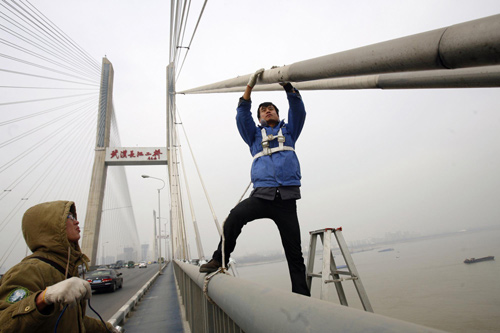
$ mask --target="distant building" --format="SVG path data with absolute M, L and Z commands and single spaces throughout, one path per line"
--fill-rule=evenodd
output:
M 134 253 L 134 249 L 131 247 L 128 247 L 124 248 L 124 260 L 127 261 L 135 261 L 136 259 L 136 254 Z
M 149 244 L 142 244 L 141 247 L 141 260 L 143 261 L 147 261 L 148 258 Z

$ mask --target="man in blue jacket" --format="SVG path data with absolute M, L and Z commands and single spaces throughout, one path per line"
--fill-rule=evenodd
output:
M 288 122 L 280 121 L 278 108 L 272 103 L 268 102 L 260 104 L 257 110 L 257 117 L 261 126 L 256 126 L 251 113 L 251 92 L 258 78 L 265 69 L 260 69 L 251 76 L 243 96 L 239 101 L 236 119 L 238 129 L 244 141 L 249 145 L 251 154 L 254 158 L 251 170 L 251 179 L 254 185 L 254 189 L 249 197 L 232 209 L 223 226 L 224 234 L 224 258 L 226 265 L 236 245 L 236 240 L 245 224 L 254 220 L 264 218 L 270 218 L 275 222 L 279 230 L 289 269 L 292 285 L 292 292 L 310 296 L 310 292 L 306 284 L 305 267 L 301 247 L 300 230 L 295 200 L 300 199 L 300 165 L 294 150 L 296 141 L 300 134 L 303 127 L 306 115 L 305 108 L 299 93 L 290 83 L 282 83 L 287 95 L 289 105 Z M 222 239 L 213 255 L 212 260 L 200 267 L 200 272 L 205 273 L 213 272 L 222 266 Z

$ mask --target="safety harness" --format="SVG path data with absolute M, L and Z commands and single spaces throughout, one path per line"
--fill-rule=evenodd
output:
M 293 147 L 284 145 L 285 137 L 282 133 L 282 129 L 280 128 L 278 133 L 276 136 L 271 134 L 267 135 L 265 128 L 261 128 L 262 138 L 262 143 L 263 151 L 258 153 L 254 155 L 254 160 L 262 156 L 270 155 L 276 152 L 288 150 L 289 151 L 294 151 Z M 278 146 L 270 149 L 270 141 L 275 140 L 276 138 L 278 141 Z

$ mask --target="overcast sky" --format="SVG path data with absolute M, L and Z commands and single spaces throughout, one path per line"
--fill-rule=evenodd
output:
M 498 104 L 499 89 L 442 89 L 438 90 L 387 91 L 373 90 L 302 92 L 307 114 L 305 126 L 295 148 L 302 168 L 302 198 L 298 203 L 303 243 L 308 245 L 308 231 L 326 227 L 342 226 L 347 241 L 383 236 L 389 232 L 417 232 L 428 233 L 466 229 L 479 226 L 500 225 L 500 112 Z M 500 13 L 500 2 L 496 0 L 456 1 L 260 1 L 209 1 L 177 84 L 179 91 L 251 73 L 260 67 L 270 68 L 447 26 Z M 114 104 L 123 146 L 165 146 L 165 75 L 168 58 L 170 3 L 166 1 L 95 1 L 30 0 L 33 4 L 98 61 L 106 55 L 115 69 Z M 240 93 L 177 96 L 177 106 L 218 218 L 222 222 L 243 192 L 249 181 L 252 157 L 235 127 L 235 110 Z M 165 167 L 150 167 L 130 167 L 126 169 L 141 242 L 148 242 L 151 238 L 152 210 L 157 208 L 157 189 L 162 182 L 140 178 L 141 173 L 167 179 Z M 218 235 L 183 138 L 182 139 L 189 181 L 206 257 L 210 257 L 218 242 Z M 282 248 L 277 229 L 271 221 L 258 221 L 245 227 L 237 246 L 235 256 Z M 281 117 L 286 118 L 287 103 L 284 92 L 253 92 L 254 107 L 264 101 L 272 101 L 279 107 Z M 188 44 L 202 1 L 193 1 L 184 47 Z M 167 190 L 163 190 L 162 215 L 168 212 Z M 196 258 L 192 226 L 188 221 L 191 249 Z M 186 209 L 187 222 L 191 216 Z

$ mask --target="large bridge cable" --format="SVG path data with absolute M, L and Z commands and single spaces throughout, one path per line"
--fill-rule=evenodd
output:
M 41 139 L 34 145 L 24 151 L 6 163 L 0 166 L 0 173 L 2 173 L 20 160 L 28 156 L 32 152 L 37 149 L 41 146 L 46 142 L 59 134 L 67 128 L 74 124 L 72 119 L 69 121 L 65 122 L 60 126 L 55 129 L 55 131 Z M 65 141 L 62 138 L 61 141 Z
M 6 54 L 0 54 L 1 57 L 20 63 L 52 72 L 86 81 L 91 82 L 96 82 L 95 78 L 87 78 L 76 75 L 66 72 L 53 68 L 41 65 L 18 57 L 10 56 Z M 42 60 L 52 63 L 59 66 L 61 68 L 72 70 L 71 68 L 48 58 L 42 56 L 34 52 L 28 50 L 21 47 L 16 46 L 12 46 L 14 48 L 22 51 Z M 0 39 L 0 43 L 11 46 L 11 42 L 6 42 L 2 39 Z
M 21 231 L 22 231 L 21 227 L 16 235 L 17 236 L 12 237 L 12 242 L 9 244 L 8 249 L 10 249 L 9 251 L 5 251 L 1 258 L 0 259 L 0 268 L 4 265 L 6 261 L 9 257 L 15 248 L 15 245 L 19 243 L 21 238 Z
M 44 153 L 42 157 L 34 162 L 10 184 L 6 186 L 4 192 L 0 196 L 0 201 L 6 196 L 22 182 L 26 177 L 30 175 L 33 170 L 37 168 L 54 153 L 62 151 L 71 151 L 76 152 L 76 150 L 69 149 L 74 145 L 74 142 L 70 140 L 62 140 L 65 145 L 63 148 L 57 149 L 57 145 L 51 147 Z M 89 125 L 86 125 L 85 122 L 80 123 L 77 130 L 72 134 L 78 138 L 77 143 L 84 142 L 88 142 L 87 140 L 92 139 L 88 134 L 85 136 L 78 135 L 80 131 L 86 128 L 88 133 L 91 127 L 90 125 L 94 123 L 92 118 L 92 109 L 84 113 L 87 114 L 87 118 L 90 119 Z M 79 159 L 79 165 L 81 165 L 82 158 L 74 157 Z M 59 159 L 65 154 L 60 154 Z M 91 107 L 90 104 L 86 107 Z M 79 178 L 78 176 L 73 178 Z
M 20 121 L 31 118 L 33 118 L 40 115 L 52 112 L 71 106 L 76 105 L 74 104 L 84 103 L 91 100 L 92 100 L 93 103 L 94 97 L 88 97 L 90 98 L 80 100 L 59 106 L 44 110 L 20 117 L 11 119 L 6 121 L 0 122 L 0 126 L 2 126 Z M 55 88 L 53 89 L 57 89 L 59 88 Z
M 11 144 L 23 138 L 41 130 L 51 125 L 71 116 L 76 113 L 80 111 L 80 109 L 76 109 L 61 115 L 57 117 L 39 125 L 20 134 L 0 143 L 0 148 L 2 148 Z
M 498 53 L 500 46 L 500 14 L 487 17 L 421 33 L 336 53 L 297 62 L 279 67 L 273 67 L 263 72 L 258 81 L 258 85 L 284 82 L 300 82 L 324 79 L 346 78 L 393 73 L 431 71 L 439 70 L 450 71 L 478 67 L 496 66 L 500 64 Z M 227 88 L 245 87 L 251 74 L 247 74 L 230 79 L 183 91 L 179 93 L 193 93 L 210 90 L 220 91 Z
M 223 267 L 225 270 L 224 251 L 224 242 L 225 242 L 223 233 L 216 214 L 212 204 L 207 190 L 193 152 L 189 139 L 189 137 L 186 131 L 179 111 L 177 107 L 177 115 L 179 119 L 178 125 L 180 125 L 185 135 L 186 142 L 188 146 L 196 169 L 203 189 L 210 209 L 217 229 L 219 234 L 222 239 Z M 252 182 L 250 182 L 236 204 L 236 205 L 240 203 L 247 192 Z M 233 273 L 238 274 L 233 269 Z M 227 216 L 223 223 L 223 225 L 227 218 Z
M 81 67 L 82 64 L 86 64 L 86 68 L 91 71 L 93 76 L 100 77 L 100 65 L 94 60 L 79 46 L 66 35 L 52 22 L 43 15 L 38 9 L 28 2 L 35 10 L 30 10 L 26 4 L 24 4 L 24 8 L 17 3 L 13 3 L 19 8 L 15 8 L 12 4 L 7 4 L 11 9 L 4 7 L 21 19 L 28 25 L 29 25 L 53 42 L 50 42 L 46 39 L 41 38 L 40 35 L 36 35 L 51 49 L 54 49 L 60 53 L 60 55 L 53 55 L 58 58 L 62 59 L 68 63 L 72 63 L 76 67 Z M 63 57 L 64 53 L 68 56 Z M 40 13 L 39 16 L 36 12 Z M 45 51 L 49 53 L 51 51 Z
M 177 36 L 176 41 L 174 60 L 174 66 L 177 66 L 179 58 L 179 55 L 183 47 L 182 45 L 184 40 L 185 32 L 187 25 L 187 20 L 188 20 L 191 3 L 191 0 L 185 0 L 182 10 L 182 15 L 180 21 L 178 22 L 178 26 L 176 29 Z M 186 5 L 187 2 L 187 7 Z
M 45 180 L 52 173 L 57 173 L 59 175 L 73 175 L 73 171 L 72 173 L 67 172 L 65 173 L 60 169 L 55 168 L 56 165 L 64 165 L 66 169 L 70 168 L 77 169 L 78 165 L 80 165 L 78 158 L 78 151 L 73 149 L 72 154 L 60 154 L 55 158 L 51 162 L 32 185 L 24 194 L 21 198 L 21 205 L 16 205 L 5 218 L 4 220 L 0 222 L 0 232 L 7 226 L 9 222 L 19 211 Z M 50 157 L 52 153 L 58 153 L 62 150 L 64 151 L 75 144 L 71 140 L 61 139 L 49 149 L 42 159 L 36 161 L 34 165 L 39 168 L 42 162 Z M 78 117 L 71 121 L 80 121 L 79 118 L 92 116 L 92 110 L 88 110 L 90 111 Z M 27 177 L 32 172 L 28 170 L 23 179 Z M 47 186 L 48 189 L 54 188 L 53 183 Z M 79 126 L 79 130 L 83 130 L 86 126 Z M 75 136 L 79 137 L 79 131 L 75 131 Z M 66 142 L 66 146 L 61 146 L 60 142 Z M 64 133 L 60 129 L 57 133 Z M 79 123 L 83 124 L 86 122 L 82 121 Z M 57 147 L 62 147 L 62 149 L 56 149 Z M 77 174 L 82 174 L 79 172 L 74 172 Z M 31 167 L 28 169 L 35 169 Z M 76 178 L 75 176 L 70 179 Z M 10 192 L 3 192 L 5 193 L 11 193 Z
M 95 70 L 96 75 L 99 77 L 101 76 L 101 67 L 100 63 L 95 60 L 91 55 L 80 46 L 72 39 L 66 34 L 54 23 L 48 18 L 32 4 L 27 0 L 26 1 L 29 5 L 35 9 L 33 10 L 40 14 L 38 16 L 53 28 L 63 41 L 70 46 L 69 50 L 73 50 L 76 55 L 85 63 Z
M 188 146 L 196 169 L 206 198 L 211 212 L 213 217 L 214 222 L 216 226 L 218 232 L 221 237 L 222 235 L 222 230 L 214 209 L 211 200 L 204 182 L 195 157 L 189 140 L 188 135 L 185 129 L 178 109 L 177 110 L 177 114 L 179 118 L 179 123 L 181 126 L 185 135 L 185 138 Z
M 193 225 L 195 233 L 195 237 L 198 254 L 198 258 L 201 260 L 205 260 L 205 257 L 199 231 L 193 204 L 186 172 L 185 167 L 182 151 L 182 147 L 180 144 L 179 135 L 178 131 L 174 131 L 177 138 L 179 155 L 186 189 L 186 194 L 188 198 Z M 182 122 L 177 124 L 182 125 Z M 179 118 L 180 121 L 180 115 Z
M 179 77 L 185 61 L 189 52 L 190 51 L 193 40 L 198 28 L 200 22 L 204 11 L 208 0 L 205 0 L 203 6 L 199 15 L 198 20 L 195 27 L 190 41 L 187 47 L 186 48 L 187 50 L 185 54 L 182 62 L 178 72 L 177 73 L 176 81 L 177 81 Z

